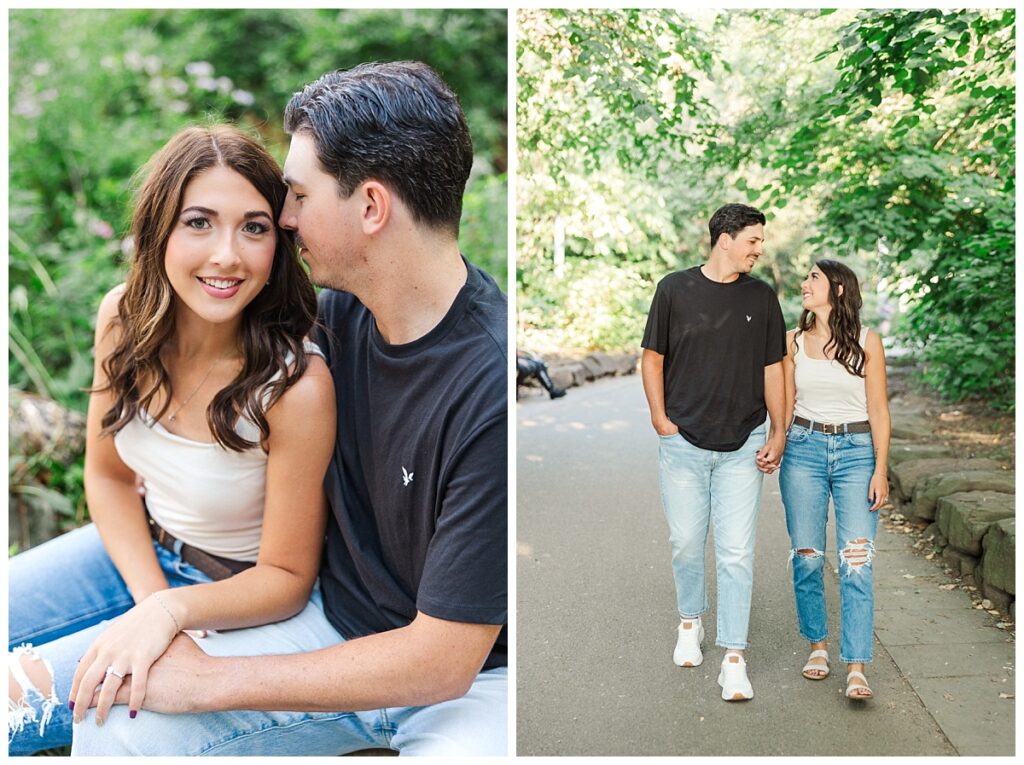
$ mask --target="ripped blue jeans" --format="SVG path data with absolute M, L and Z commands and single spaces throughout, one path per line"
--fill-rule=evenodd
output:
M 21 703 L 9 702 L 8 727 L 8 756 L 28 755 L 43 750 L 71 744 L 73 727 L 67 701 L 78 660 L 113 619 L 135 605 L 133 599 L 102 544 L 95 526 L 91 523 L 22 553 L 9 560 L 9 669 L 21 693 Z M 158 560 L 171 587 L 210 582 L 210 578 L 172 552 L 154 543 Z M 46 673 L 38 666 L 32 673 L 50 678 L 50 684 L 33 682 L 31 674 L 26 675 L 24 654 L 41 659 Z
M 819 642 L 827 639 L 828 631 L 824 586 L 826 532 L 830 495 L 834 505 L 841 614 L 840 660 L 845 663 L 866 663 L 873 659 L 873 572 L 878 515 L 870 510 L 869 487 L 875 464 L 871 433 L 828 435 L 795 425 L 790 430 L 780 472 L 780 485 L 790 539 L 794 589 L 800 634 L 808 641 Z
M 469 692 L 459 698 L 423 707 L 393 707 L 356 712 L 228 712 L 166 715 L 143 710 L 136 720 L 129 717 L 126 705 L 115 706 L 103 727 L 98 729 L 92 709 L 75 729 L 67 702 L 77 662 L 110 621 L 133 606 L 131 595 L 106 552 L 94 526 L 89 524 L 10 559 L 9 636 L 9 664 L 23 693 L 23 702 L 9 707 L 9 756 L 24 755 L 74 742 L 73 756 L 178 755 L 334 755 L 375 747 L 396 749 L 405 755 L 503 755 L 507 754 L 507 667 L 480 671 Z M 345 641 L 324 615 L 319 589 L 316 585 L 305 608 L 292 618 L 263 626 L 214 632 L 197 644 L 212 656 L 247 656 L 316 651 Z M 209 577 L 160 545 L 154 545 L 158 560 L 171 587 L 209 582 Z M 52 685 L 41 690 L 17 674 L 27 644 L 33 644 L 29 652 L 45 662 Z

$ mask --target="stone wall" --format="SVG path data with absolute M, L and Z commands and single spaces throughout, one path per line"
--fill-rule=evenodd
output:
M 980 454 L 966 455 L 963 450 L 936 437 L 943 414 L 919 397 L 907 394 L 901 386 L 896 386 L 895 394 L 890 388 L 890 407 L 893 419 L 893 437 L 889 470 L 892 504 L 887 515 L 897 523 L 923 530 L 918 547 L 926 551 L 926 557 L 938 559 L 964 580 L 966 589 L 977 592 L 982 600 L 977 607 L 1015 617 L 1015 473 L 1005 461 Z
M 613 353 L 595 352 L 585 356 L 577 357 L 545 356 L 543 359 L 547 365 L 549 373 L 555 386 L 565 389 L 582 385 L 603 377 L 630 374 L 636 372 L 639 356 L 635 353 Z M 535 381 L 531 381 L 530 386 L 540 386 Z

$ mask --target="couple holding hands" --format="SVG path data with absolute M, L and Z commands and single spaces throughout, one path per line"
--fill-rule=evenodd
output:
M 705 541 L 713 518 L 718 592 L 716 645 L 726 649 L 718 679 L 724 701 L 753 698 L 745 657 L 752 587 L 755 536 L 763 476 L 778 471 L 788 530 L 799 631 L 810 644 L 810 656 L 801 673 L 809 680 L 824 680 L 830 672 L 823 572 L 829 499 L 834 501 L 842 619 L 839 659 L 847 665 L 846 697 L 861 702 L 873 697 L 863 670 L 872 659 L 873 625 L 872 571 L 878 510 L 888 499 L 887 465 L 890 431 L 883 346 L 879 334 L 860 325 L 861 300 L 858 279 L 847 266 L 832 260 L 817 260 L 801 286 L 802 312 L 796 327 L 787 333 L 778 299 L 770 286 L 748 275 L 763 252 L 765 215 L 753 207 L 730 203 L 716 211 L 709 221 L 712 249 L 706 264 L 668 275 L 658 284 L 643 339 L 642 376 L 653 424 L 660 438 L 660 485 L 669 530 L 679 617 L 674 663 L 685 668 L 702 664 L 703 614 L 708 608 L 704 567 Z

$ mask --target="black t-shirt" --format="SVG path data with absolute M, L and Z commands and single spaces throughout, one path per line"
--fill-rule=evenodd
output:
M 785 326 L 778 299 L 769 285 L 744 273 L 730 283 L 718 283 L 704 276 L 699 266 L 667 275 L 657 286 L 641 346 L 665 356 L 663 373 L 666 414 L 687 441 L 703 449 L 727 452 L 740 448 L 755 428 L 765 421 L 767 413 L 764 397 L 764 367 L 779 362 L 785 355 Z
M 485 272 L 468 263 L 468 279 L 442 321 L 425 336 L 405 345 L 390 345 L 381 337 L 371 313 L 351 294 L 325 289 L 320 296 L 320 318 L 334 337 L 330 342 L 320 330 L 316 339 L 326 353 L 336 388 L 338 411 L 337 445 L 324 482 L 330 507 L 321 580 L 326 617 L 348 639 L 406 626 L 420 611 L 433 617 L 461 622 L 504 625 L 507 621 L 507 300 Z M 507 665 L 507 626 L 503 628 L 484 668 Z

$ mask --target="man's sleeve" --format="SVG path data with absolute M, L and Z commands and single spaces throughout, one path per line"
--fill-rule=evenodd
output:
M 507 412 L 482 425 L 454 459 L 445 479 L 446 488 L 435 532 L 429 547 L 417 596 L 417 610 L 437 618 L 477 624 L 505 624 L 507 620 L 507 548 L 508 526 L 507 479 Z
M 670 302 L 663 281 L 657 287 L 653 301 L 649 310 L 647 322 L 641 346 L 664 356 L 668 351 L 669 324 L 670 314 Z
M 785 322 L 778 299 L 773 292 L 769 298 L 768 315 L 768 323 L 766 335 L 765 360 L 765 366 L 769 366 L 782 360 L 786 354 L 785 337 L 786 333 Z

